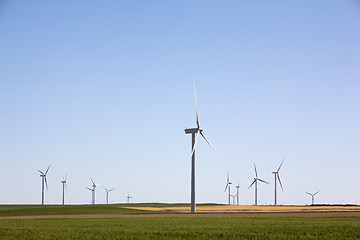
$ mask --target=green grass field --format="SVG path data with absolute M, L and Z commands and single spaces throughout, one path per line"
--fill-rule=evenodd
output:
M 256 217 L 234 218 L 213 218 L 209 217 L 201 218 L 128 218 L 106 219 L 36 219 L 32 220 L 18 219 L 14 219 L 0 220 L 0 239 L 97 239 L 360 239 L 360 218 L 356 217 L 308 217 L 304 218 L 298 217 Z

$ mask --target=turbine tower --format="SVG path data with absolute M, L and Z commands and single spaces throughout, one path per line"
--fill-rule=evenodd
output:
M 230 183 L 229 176 L 229 172 L 227 172 L 227 181 L 226 186 L 224 190 L 224 193 L 228 188 L 228 205 L 229 205 L 231 204 L 230 199 L 231 195 L 230 186 L 232 183 L 231 181 Z
M 198 112 L 197 103 L 196 93 L 195 84 L 194 85 L 195 104 L 196 106 L 196 120 L 197 128 L 195 128 L 185 129 L 185 133 L 188 134 L 192 134 L 192 144 L 191 159 L 192 157 L 191 166 L 191 213 L 195 213 L 196 212 L 195 199 L 195 149 L 199 135 L 201 135 L 208 144 L 215 150 L 211 143 L 209 141 L 205 136 L 202 129 L 200 128 Z
M 62 205 L 64 205 L 65 201 L 65 188 L 67 188 L 67 173 L 64 179 L 64 176 L 62 182 L 61 180 L 62 185 L 62 189 L 63 193 L 62 198 Z
M 92 188 L 84 187 L 87 189 L 91 191 L 92 193 L 92 203 L 94 206 L 95 202 L 95 192 L 96 186 L 97 186 L 91 178 L 90 178 L 92 182 Z
M 127 195 L 127 202 L 129 205 L 130 199 L 131 198 L 133 197 L 129 195 L 129 192 Z
M 275 177 L 275 206 L 277 206 L 277 178 L 279 181 L 279 183 L 281 187 L 281 188 L 283 192 L 283 188 L 279 175 L 279 171 L 285 159 L 284 158 L 280 165 L 277 171 L 271 173 L 273 173 Z
M 236 185 L 237 192 L 236 197 L 237 195 L 237 205 L 239 205 L 239 189 L 240 187 L 239 182 L 237 186 Z
M 40 171 L 40 176 L 42 179 L 42 205 L 44 205 L 44 184 L 46 184 L 46 189 L 48 189 L 47 179 L 46 178 L 48 171 L 50 167 L 50 165 L 49 165 L 45 173 L 41 171 L 38 168 L 39 173 Z
M 114 190 L 116 189 L 114 188 L 109 190 L 103 186 L 104 190 L 105 188 L 106 194 L 106 202 L 108 205 L 108 198 L 109 192 L 113 191 Z
M 235 205 L 235 197 L 237 197 L 237 195 L 230 195 L 233 199 L 233 205 Z
M 320 191 L 315 192 L 317 193 L 312 194 L 308 192 L 305 192 L 312 197 L 312 205 L 314 205 L 314 196 Z
M 269 184 L 269 183 L 259 178 L 258 177 L 258 176 L 255 164 L 254 163 L 255 175 L 257 177 L 255 177 L 253 182 L 252 183 L 249 187 L 249 188 L 253 185 L 255 184 L 255 205 L 257 205 L 257 182 L 259 181 L 264 183 Z

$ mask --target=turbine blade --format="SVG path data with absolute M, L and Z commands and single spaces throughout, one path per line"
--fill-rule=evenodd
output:
M 255 163 L 254 162 L 254 166 L 256 177 L 257 179 L 258 177 L 258 176 Z
M 286 158 L 284 158 L 281 163 L 277 171 L 278 173 L 280 169 L 285 159 Z
M 51 165 L 49 165 L 45 173 L 45 176 L 49 170 L 49 169 Z
M 229 171 L 227 171 L 227 184 L 229 181 Z
M 194 145 L 192 150 L 191 157 L 193 156 L 195 150 L 199 135 L 199 132 L 198 132 L 195 139 Z
M 250 186 L 249 185 L 248 189 L 255 183 L 257 179 L 254 179 L 254 180 Z
M 94 186 L 95 185 L 96 185 L 92 179 L 93 178 L 90 178 Z
M 114 189 L 111 189 L 107 192 L 110 192 L 116 189 L 117 188 L 112 188 Z
M 44 173 L 38 169 L 39 172 L 43 175 L 44 175 Z
M 319 191 L 317 191 L 317 192 L 312 195 L 316 195 Z
M 105 189 L 106 193 L 108 190 L 103 186 L 101 186 Z
M 279 181 L 282 191 L 284 191 L 283 188 L 279 175 L 278 173 L 277 176 L 277 177 Z
M 212 148 L 215 152 L 215 149 L 211 143 L 210 142 L 201 131 L 200 133 L 201 135 Z
M 264 183 L 269 184 L 268 182 L 259 178 L 258 179 L 258 180 Z
M 46 188 L 48 191 L 48 187 L 46 175 L 45 174 L 44 181 L 45 179 Z
M 308 192 L 306 192 L 307 194 L 312 196 L 312 194 Z
M 87 187 L 84 187 L 87 189 L 91 191 L 93 190 Z
M 224 192 L 227 190 L 229 183 L 228 181 L 224 190 Z
M 194 94 L 195 98 L 196 110 L 196 120 L 197 128 L 200 128 L 199 120 L 198 111 L 198 107 L 196 93 L 195 81 L 194 84 Z

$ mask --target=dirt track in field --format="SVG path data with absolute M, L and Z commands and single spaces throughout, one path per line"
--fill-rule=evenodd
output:
M 360 216 L 360 212 L 289 212 L 287 213 L 284 212 L 280 213 L 213 213 L 205 214 L 201 213 L 191 214 L 182 214 L 184 213 L 176 214 L 138 214 L 122 215 L 110 214 L 88 215 L 55 215 L 33 216 L 20 216 L 0 217 L 0 221 L 2 219 L 67 219 L 65 218 L 72 219 L 97 218 L 183 218 L 190 217 L 188 218 L 199 217 L 215 217 L 219 218 L 236 217 L 335 217 Z

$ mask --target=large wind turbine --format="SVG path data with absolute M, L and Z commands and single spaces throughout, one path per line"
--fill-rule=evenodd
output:
M 317 193 L 312 194 L 308 192 L 305 193 L 309 194 L 312 198 L 312 205 L 314 205 L 314 196 L 320 191 L 315 192 Z
M 273 173 L 275 177 L 275 206 L 277 206 L 277 178 L 279 181 L 279 183 L 281 187 L 281 188 L 283 192 L 283 188 L 279 175 L 279 171 L 285 159 L 284 158 L 280 165 L 277 171 L 271 173 Z
M 103 187 L 106 192 L 106 202 L 108 205 L 108 198 L 109 192 L 113 191 L 114 190 L 116 189 L 114 188 L 109 190 L 103 186 Z
M 258 176 L 255 164 L 254 163 L 255 175 L 257 177 L 255 177 L 253 182 L 252 183 L 249 187 L 249 188 L 253 185 L 255 184 L 255 205 L 257 205 L 257 182 L 259 181 L 264 183 L 269 184 L 269 183 L 259 178 L 258 177 Z
M 192 134 L 192 148 L 191 155 L 192 159 L 191 166 L 191 211 L 192 213 L 196 212 L 195 199 L 195 149 L 199 135 L 201 135 L 208 144 L 215 150 L 211 143 L 209 141 L 205 136 L 203 133 L 203 131 L 200 127 L 198 112 L 197 102 L 195 84 L 194 85 L 195 104 L 196 106 L 196 120 L 197 128 L 195 128 L 185 129 L 185 133 L 188 134 Z
M 62 182 L 61 180 L 63 193 L 62 198 L 62 205 L 64 205 L 65 201 L 65 188 L 67 187 L 66 183 L 67 185 L 67 173 L 64 179 L 64 176 Z
M 97 186 L 91 178 L 90 178 L 92 182 L 92 188 L 84 187 L 87 189 L 91 191 L 92 193 L 92 203 L 94 206 L 95 202 L 95 192 L 96 186 Z
M 228 205 L 229 205 L 231 204 L 230 199 L 231 195 L 230 186 L 232 183 L 231 181 L 230 183 L 229 176 L 229 172 L 227 172 L 227 181 L 226 186 L 224 190 L 225 193 L 226 189 L 228 189 Z
M 49 165 L 45 173 L 41 171 L 38 168 L 39 173 L 40 171 L 40 176 L 42 179 L 42 205 L 44 205 L 44 182 L 46 185 L 47 190 L 48 188 L 47 180 L 46 178 L 48 171 L 50 167 L 50 165 Z

